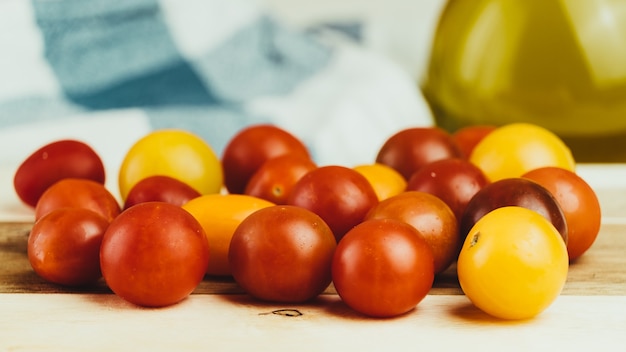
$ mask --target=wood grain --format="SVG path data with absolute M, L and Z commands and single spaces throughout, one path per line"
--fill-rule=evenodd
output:
M 564 295 L 626 295 L 626 223 L 611 223 L 603 225 L 596 241 L 591 249 L 577 261 L 571 264 L 567 282 L 563 291 Z M 48 283 L 36 275 L 30 266 L 26 253 L 28 234 L 32 225 L 28 223 L 0 223 L 0 293 L 107 293 L 111 292 L 102 280 L 95 286 L 83 288 L 68 288 Z M 239 294 L 243 293 L 242 289 L 230 278 L 206 277 L 195 290 L 193 294 Z M 455 267 L 453 266 L 437 278 L 430 293 L 436 295 L 457 295 L 462 294 L 456 275 Z M 324 293 L 335 294 L 332 284 Z

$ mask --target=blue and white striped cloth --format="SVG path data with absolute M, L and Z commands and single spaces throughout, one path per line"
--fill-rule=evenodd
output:
M 356 43 L 331 35 L 321 26 L 307 31 L 284 27 L 265 10 L 262 3 L 251 0 L 1 0 L 0 5 L 0 137 L 0 165 L 13 165 L 43 143 L 60 138 L 80 138 L 92 144 L 114 169 L 133 140 L 151 129 L 167 127 L 185 128 L 203 136 L 219 154 L 229 138 L 246 124 L 272 122 L 290 131 L 305 141 L 320 164 L 354 164 L 373 161 L 377 150 L 385 139 L 400 128 L 430 123 L 430 116 L 412 77 L 388 60 L 365 50 Z M 358 24 L 352 34 L 358 38 Z

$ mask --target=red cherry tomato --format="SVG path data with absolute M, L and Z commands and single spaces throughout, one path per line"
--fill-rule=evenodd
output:
M 111 223 L 103 237 L 100 253 L 100 260 L 103 277 L 113 292 L 127 301 L 140 306 L 161 307 L 174 304 L 186 298 L 197 286 L 203 278 L 207 268 L 209 255 L 209 245 L 204 230 L 195 218 L 181 207 L 163 202 L 144 202 L 136 205 L 124 211 Z
M 296 154 L 285 154 L 268 160 L 254 173 L 250 179 L 244 192 L 245 194 L 267 200 L 275 204 L 286 204 L 289 195 L 294 185 L 303 175 L 317 167 L 315 163 L 310 158 L 306 158 Z
M 305 208 L 319 215 L 330 227 L 338 242 L 345 233 L 363 220 L 370 209 L 378 203 L 378 197 L 368 180 L 361 174 L 353 169 L 336 165 L 330 165 L 316 168 L 304 175 L 294 186 L 288 199 L 288 204 Z
M 431 289 L 434 279 L 434 265 L 432 252 L 429 245 L 413 227 L 401 221 L 389 219 L 376 219 L 365 221 L 350 230 L 338 244 L 332 262 L 332 277 L 335 288 L 344 303 L 359 313 L 375 317 L 391 317 L 403 314 L 415 308 Z
M 584 254 L 594 243 L 600 230 L 601 222 L 601 209 L 599 201 L 594 191 L 587 182 L 574 172 L 566 169 L 555 167 L 543 167 L 528 172 L 522 176 L 538 183 L 552 193 L 561 207 L 567 223 L 568 233 L 567 247 L 569 260 L 572 261 Z
M 109 225 L 109 221 L 93 211 L 82 208 L 61 208 L 53 211 L 39 219 L 33 226 L 29 235 L 27 247 L 28 260 L 36 273 L 45 280 L 57 284 L 71 286 L 80 286 L 92 284 L 101 278 L 99 255 L 100 247 L 104 233 Z
M 66 178 L 82 178 L 89 179 L 102 184 L 105 182 L 105 171 L 103 163 L 100 157 L 90 146 L 83 142 L 75 140 L 60 140 L 55 142 L 45 145 L 31 154 L 18 168 L 14 176 L 14 189 L 21 200 L 26 204 L 35 207 L 39 198 L 48 187 L 60 180 Z
M 487 178 L 479 168 L 465 159 L 453 158 L 440 160 L 427 164 L 414 173 L 409 180 L 407 184 L 406 190 L 420 191 L 429 193 L 438 197 L 446 203 L 453 211 L 459 222 L 467 205 L 473 196 L 489 182 Z
M 428 163 L 442 159 L 456 157 L 462 157 L 461 152 L 450 134 L 441 128 L 435 127 L 416 127 L 402 130 L 388 138 L 380 149 L 376 158 L 376 162 L 390 166 L 396 170 L 408 180 L 414 172 Z
M 43 193 L 38 202 L 35 209 L 35 220 L 55 209 L 66 207 L 77 207 L 89 209 L 101 215 L 109 221 L 111 221 L 120 213 L 121 209 L 117 199 L 107 190 L 103 184 L 91 180 L 83 179 L 66 178 L 59 181 L 51 186 Z
M 382 201 L 370 210 L 365 219 L 392 219 L 402 221 L 412 226 L 422 235 L 433 251 L 434 263 L 434 273 L 438 274 L 446 270 L 456 259 L 462 243 L 459 235 L 457 221 L 452 211 L 447 204 L 437 197 L 429 193 L 414 191 L 407 191 Z
M 234 233 L 229 248 L 228 258 L 233 278 L 244 290 L 257 299 L 279 302 L 304 302 L 312 299 L 324 291 L 331 282 L 331 263 L 336 244 L 333 233 L 319 216 L 303 208 L 285 205 L 278 205 L 258 210 L 243 220 Z
M 452 137 L 458 146 L 464 159 L 468 159 L 472 152 L 474 148 L 484 137 L 497 128 L 496 126 L 490 125 L 475 125 L 462 128 L 452 133 Z
M 161 201 L 180 206 L 185 204 L 192 199 L 201 196 L 200 192 L 181 180 L 169 176 L 161 175 L 155 175 L 146 177 L 134 185 L 129 192 L 124 203 L 124 210 L 136 204 L 151 201 Z
M 224 176 L 224 182 L 227 189 L 230 193 L 239 194 L 243 194 L 250 178 L 263 163 L 267 160 L 274 157 L 285 154 L 295 154 L 303 157 L 310 158 L 309 152 L 306 146 L 296 137 L 287 131 L 276 126 L 263 124 L 257 125 L 249 126 L 241 130 L 234 136 L 230 140 L 225 147 L 222 157 L 222 161 Z
M 550 221 L 561 235 L 566 244 L 568 240 L 568 234 L 567 223 L 563 211 L 555 198 L 546 188 L 535 182 L 529 179 L 516 177 L 502 179 L 489 184 L 482 188 L 469 202 L 461 219 L 460 228 L 460 235 L 464 241 L 468 233 L 478 220 L 488 213 L 498 208 L 506 206 L 520 206 L 535 211 Z

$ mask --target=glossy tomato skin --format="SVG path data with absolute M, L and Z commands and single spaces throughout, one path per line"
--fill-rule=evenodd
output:
M 285 205 L 277 205 L 256 211 L 244 220 L 232 236 L 228 257 L 234 279 L 245 291 L 255 298 L 266 301 L 296 303 L 309 301 L 323 292 L 331 284 L 331 264 L 336 242 L 332 231 L 318 215 L 303 208 Z
M 475 225 L 478 220 L 491 211 L 504 206 L 520 206 L 535 211 L 550 221 L 561 235 L 565 243 L 567 243 L 568 228 L 564 213 L 554 196 L 544 187 L 537 183 L 529 179 L 515 177 L 513 178 L 507 178 L 496 181 L 484 187 L 470 200 L 462 217 L 460 227 L 460 233 L 463 241 L 471 228 Z
M 452 137 L 458 146 L 464 159 L 469 159 L 470 156 L 473 150 L 478 143 L 491 132 L 497 128 L 497 126 L 491 125 L 474 125 L 470 126 L 464 127 L 452 133 Z
M 117 200 L 113 195 L 103 184 L 86 179 L 65 178 L 59 181 L 48 188 L 42 195 L 35 208 L 35 221 L 51 211 L 62 207 L 85 208 L 94 211 L 102 216 L 110 222 L 122 211 Z
M 66 178 L 85 178 L 103 184 L 105 180 L 105 168 L 99 155 L 86 143 L 76 140 L 60 140 L 45 145 L 28 156 L 19 166 L 14 176 L 14 188 L 21 201 L 34 208 L 39 198 L 48 187 L 60 180 Z
M 309 150 L 302 141 L 287 131 L 277 126 L 268 124 L 250 125 L 241 130 L 229 140 L 223 152 L 221 161 L 222 161 L 224 176 L 224 183 L 229 193 L 238 194 L 244 193 L 248 182 L 252 176 L 263 163 L 269 159 L 285 154 L 295 154 L 306 158 L 310 158 Z
M 412 226 L 424 238 L 431 248 L 434 260 L 434 273 L 438 274 L 446 270 L 456 259 L 462 242 L 459 234 L 457 221 L 451 209 L 440 199 L 432 194 L 416 191 L 407 191 L 382 201 L 372 208 L 368 213 L 365 219 L 392 219 L 404 222 Z
M 151 201 L 161 201 L 180 206 L 184 205 L 192 199 L 201 196 L 200 192 L 184 182 L 173 177 L 162 175 L 149 176 L 141 180 L 131 188 L 124 203 L 124 210 L 136 204 Z
M 473 196 L 481 189 L 489 183 L 489 181 L 482 171 L 476 166 L 465 159 L 454 158 L 440 160 L 427 164 L 413 174 L 409 180 L 407 185 L 406 190 L 411 191 L 420 191 L 432 194 L 440 198 L 451 208 L 459 222 L 466 207 Z
M 595 192 L 584 179 L 572 171 L 556 167 L 543 167 L 528 172 L 521 177 L 530 179 L 540 184 L 553 194 L 563 211 L 568 226 L 568 236 L 567 247 L 569 259 L 573 261 L 585 253 L 595 241 L 600 230 L 602 216 L 600 203 Z
M 414 172 L 428 163 L 442 159 L 462 156 L 458 146 L 449 133 L 438 127 L 416 127 L 404 129 L 400 131 L 388 138 L 380 149 L 376 157 L 376 162 L 390 166 L 396 170 L 408 180 Z
M 178 206 L 163 202 L 144 202 L 136 205 L 124 211 L 111 223 L 104 235 L 100 251 L 100 259 L 102 274 L 107 284 L 116 295 L 135 305 L 151 307 L 162 307 L 174 304 L 186 298 L 202 280 L 206 271 L 209 257 L 209 245 L 203 229 L 193 216 Z
M 406 190 L 407 180 L 398 172 L 394 169 L 386 165 L 378 163 L 374 163 L 370 164 L 364 164 L 356 165 L 353 169 L 365 176 L 375 190 L 379 200 L 383 200 L 390 197 L 398 194 Z
M 237 194 L 208 194 L 194 199 L 183 205 L 183 208 L 194 216 L 204 229 L 210 246 L 210 253 L 209 264 L 207 268 L 207 274 L 214 276 L 230 276 L 231 272 L 228 259 L 229 246 L 233 235 L 236 229 L 244 219 L 256 211 L 260 209 L 275 205 L 275 204 L 266 200 L 252 196 Z
M 471 162 L 478 166 L 492 182 L 505 178 L 521 177 L 521 175 L 533 169 L 546 166 L 556 166 L 574 171 L 576 164 L 569 147 L 553 132 L 541 126 L 529 123 L 511 123 L 499 127 L 490 132 L 475 145 L 469 158 Z
M 530 319 L 541 313 L 559 296 L 566 282 L 569 267 L 566 247 L 559 233 L 545 217 L 527 208 L 516 206 L 505 206 L 488 213 L 475 224 L 464 243 L 457 262 L 457 270 L 460 286 L 467 297 L 481 310 L 497 318 L 512 320 Z
M 434 266 L 433 255 L 429 245 L 413 227 L 401 221 L 390 219 L 374 219 L 365 221 L 351 229 L 338 244 L 332 262 L 332 278 L 337 293 L 346 304 L 357 312 L 370 316 L 379 318 L 394 317 L 411 311 L 428 293 L 434 281 Z
M 286 154 L 266 160 L 250 178 L 245 189 L 244 194 L 264 199 L 276 204 L 281 205 L 286 204 L 290 193 L 293 187 L 302 176 L 318 166 L 309 158 L 296 154 Z
M 337 165 L 327 165 L 315 169 L 307 173 L 297 182 L 292 190 L 287 203 L 307 209 L 319 215 L 329 226 L 333 232 L 338 243 L 346 232 L 363 220 L 370 209 L 378 203 L 378 197 L 368 180 L 361 174 L 353 169 Z
M 118 174 L 118 184 L 121 197 L 124 202 L 129 191 L 138 182 L 150 176 L 159 175 L 166 175 L 177 179 L 189 185 L 202 194 L 209 194 L 218 193 L 222 190 L 223 182 L 223 172 L 219 158 L 210 145 L 198 135 L 183 129 L 161 129 L 151 131 L 135 142 L 124 156 Z
M 61 208 L 52 211 L 34 223 L 28 238 L 27 251 L 29 262 L 36 273 L 46 281 L 65 286 L 83 286 L 93 284 L 101 278 L 99 255 L 100 247 L 103 236 L 109 224 L 107 220 L 100 215 L 90 210 L 82 208 Z

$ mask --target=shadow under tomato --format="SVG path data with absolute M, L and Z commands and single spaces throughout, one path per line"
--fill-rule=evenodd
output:
M 506 326 L 518 325 L 522 325 L 528 322 L 528 319 L 522 320 L 510 320 L 498 318 L 490 315 L 479 309 L 468 300 L 467 302 L 452 306 L 448 309 L 451 316 L 457 319 L 474 324 Z
M 335 298 L 324 306 L 324 312 L 335 317 L 348 320 L 369 321 L 375 322 L 397 320 L 416 313 L 420 309 L 419 305 L 405 313 L 399 315 L 387 317 L 376 317 L 367 315 L 359 312 L 353 309 L 340 299 L 339 295 L 334 295 Z

